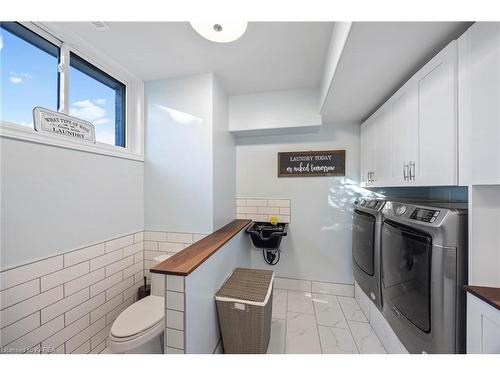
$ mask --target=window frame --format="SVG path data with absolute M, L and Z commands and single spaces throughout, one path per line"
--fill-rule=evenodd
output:
M 143 81 L 134 76 L 109 58 L 96 54 L 94 49 L 75 36 L 62 30 L 54 31 L 47 25 L 43 23 L 27 22 L 17 22 L 59 48 L 59 62 L 58 66 L 59 78 L 58 111 L 69 115 L 69 84 L 70 54 L 73 53 L 86 62 L 121 83 L 125 86 L 124 129 L 125 146 L 120 146 L 107 144 L 98 141 L 94 144 L 84 144 L 72 139 L 62 139 L 38 132 L 31 128 L 1 120 L 0 125 L 0 137 L 20 139 L 27 141 L 83 151 L 135 160 L 144 161 L 144 85 Z

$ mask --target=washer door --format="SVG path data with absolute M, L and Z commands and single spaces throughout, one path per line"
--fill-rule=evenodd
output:
M 353 258 L 355 262 L 367 275 L 372 276 L 374 275 L 374 252 L 375 230 L 375 226 L 376 220 L 374 216 L 356 209 L 354 212 L 353 223 L 353 233 L 352 244 Z
M 427 333 L 431 330 L 430 297 L 432 237 L 428 234 L 389 220 L 385 220 L 382 229 L 382 282 L 383 292 L 389 301 L 396 314 L 402 314 L 413 324 L 421 330 Z

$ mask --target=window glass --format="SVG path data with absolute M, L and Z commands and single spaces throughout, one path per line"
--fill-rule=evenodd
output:
M 70 54 L 70 72 L 69 97 L 70 105 L 69 114 L 76 117 L 84 119 L 90 122 L 95 126 L 96 132 L 96 141 L 125 147 L 125 85 L 115 79 L 73 53 Z
M 41 106 L 53 110 L 57 110 L 58 104 L 58 72 L 59 48 L 26 28 L 14 22 L 1 22 L 0 27 L 0 73 L 1 77 L 0 94 L 0 120 L 33 127 L 33 117 L 32 112 L 34 107 Z

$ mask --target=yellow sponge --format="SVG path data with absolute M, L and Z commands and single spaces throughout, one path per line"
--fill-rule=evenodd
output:
M 269 221 L 272 225 L 274 225 L 278 224 L 279 220 L 277 216 L 270 216 Z

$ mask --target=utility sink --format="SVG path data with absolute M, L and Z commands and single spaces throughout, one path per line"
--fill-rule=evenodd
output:
M 250 236 L 254 246 L 261 249 L 278 249 L 280 245 L 282 237 L 287 235 L 288 223 L 279 223 L 275 225 L 268 222 L 252 222 L 252 224 L 245 230 Z

